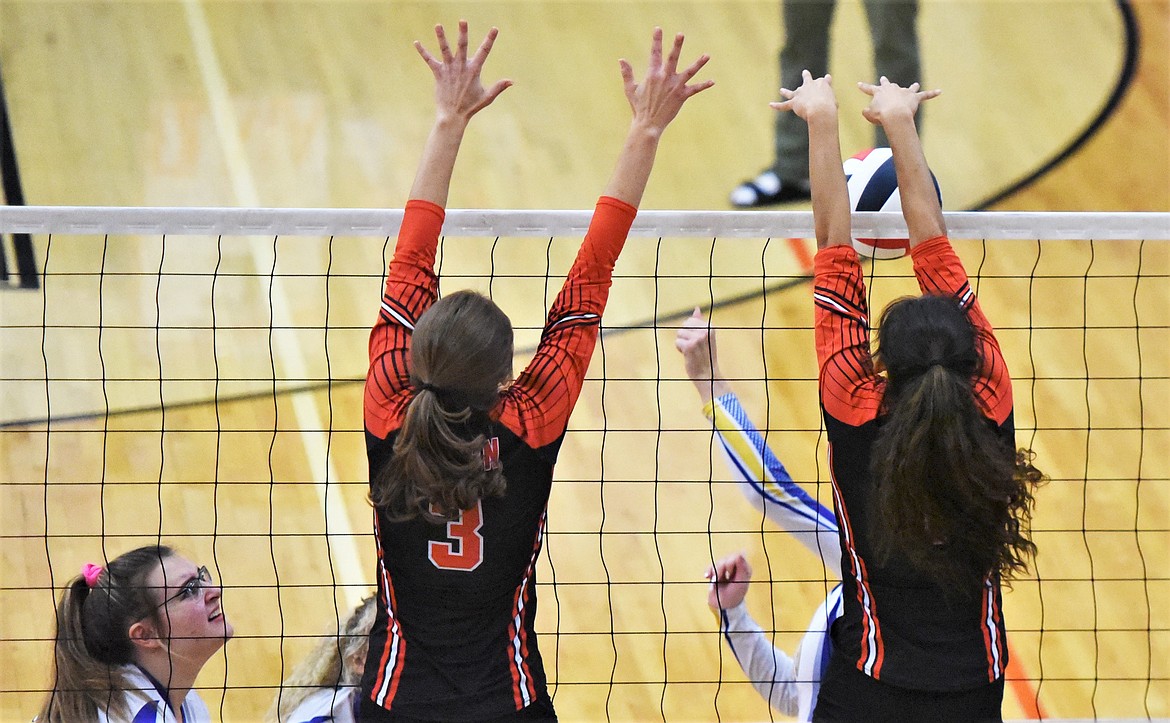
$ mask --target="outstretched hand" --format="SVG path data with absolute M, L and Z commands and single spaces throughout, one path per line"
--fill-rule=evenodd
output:
M 885 119 L 895 116 L 908 116 L 913 118 L 922 102 L 938 96 L 943 91 L 939 89 L 920 91 L 920 84 L 916 82 L 905 88 L 889 81 L 886 77 L 882 76 L 878 85 L 862 82 L 858 82 L 858 88 L 864 93 L 871 96 L 872 100 L 862 113 L 866 120 L 876 125 L 881 125 Z
M 709 386 L 714 378 L 718 376 L 718 361 L 715 338 L 715 332 L 703 316 L 699 307 L 696 307 L 691 316 L 687 318 L 677 332 L 675 343 L 676 348 L 683 356 L 685 368 L 688 378 L 698 386 Z
M 823 77 L 814 79 L 807 69 L 802 71 L 803 83 L 794 90 L 781 88 L 780 93 L 784 101 L 769 103 L 770 107 L 782 111 L 791 111 L 806 121 L 812 116 L 818 113 L 831 111 L 836 114 L 837 102 L 833 88 L 831 75 L 827 74 Z
M 441 59 L 435 57 L 423 47 L 422 43 L 416 40 L 414 46 L 419 54 L 431 69 L 436 81 L 435 93 L 437 113 L 440 118 L 454 118 L 465 122 L 476 113 L 491 104 L 504 90 L 512 85 L 512 80 L 500 80 L 485 90 L 480 77 L 481 71 L 494 43 L 498 30 L 492 27 L 473 56 L 468 59 L 468 23 L 460 19 L 457 50 L 452 54 L 443 26 L 436 24 L 435 31 Z
M 735 553 L 720 560 L 706 572 L 705 578 L 710 581 L 708 592 L 708 604 L 713 610 L 730 609 L 742 603 L 745 598 L 752 575 L 752 570 L 743 553 Z
M 632 67 L 626 59 L 619 60 L 626 95 L 634 114 L 634 122 L 660 133 L 675 118 L 685 101 L 692 96 L 712 86 L 715 81 L 709 80 L 687 85 L 710 58 L 705 53 L 679 73 L 678 64 L 684 40 L 683 33 L 676 34 L 671 52 L 664 60 L 662 43 L 663 35 L 661 28 L 654 28 L 649 64 L 645 78 L 640 84 L 635 81 Z

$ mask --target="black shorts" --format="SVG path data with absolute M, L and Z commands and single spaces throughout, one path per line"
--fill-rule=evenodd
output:
M 813 722 L 848 721 L 946 721 L 950 723 L 1002 721 L 1002 702 L 1004 690 L 1004 679 L 971 690 L 955 691 L 927 691 L 902 688 L 875 680 L 835 654 L 824 673 L 813 717 Z
M 540 696 L 533 703 L 521 710 L 500 717 L 483 720 L 475 723 L 510 723 L 514 721 L 523 721 L 527 723 L 557 723 L 557 717 L 551 702 L 547 697 Z M 410 717 L 388 711 L 362 695 L 358 720 L 362 723 L 438 723 L 434 720 Z

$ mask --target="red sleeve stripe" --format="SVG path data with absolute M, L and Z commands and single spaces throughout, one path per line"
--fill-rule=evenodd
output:
M 601 318 L 599 314 L 595 313 L 583 313 L 568 315 L 551 322 L 546 327 L 547 331 L 564 324 L 577 325 L 572 322 L 583 323 L 599 323 Z
M 837 274 L 832 277 L 821 277 L 821 282 L 814 286 L 814 297 L 828 297 L 824 300 L 834 300 L 840 305 L 856 315 L 864 316 L 868 315 L 867 307 L 868 303 L 864 295 L 864 290 L 858 273 L 850 273 L 848 274 Z M 825 283 L 834 279 L 837 283 L 833 287 Z
M 850 571 L 856 583 L 857 597 L 861 607 L 863 633 L 861 643 L 861 655 L 857 662 L 857 668 L 875 679 L 879 679 L 884 659 L 884 642 L 882 638 L 876 603 L 868 584 L 868 577 L 864 560 L 855 549 L 851 522 L 833 470 L 833 445 L 828 445 L 828 460 L 833 492 L 839 524 L 839 528 L 843 536 L 850 563 Z
M 1001 612 L 996 600 L 996 587 L 990 574 L 984 581 L 985 589 L 982 604 L 983 613 L 981 623 L 988 659 L 988 670 L 989 682 L 994 682 L 1002 676 L 1004 668 L 1003 664 L 1004 644 L 999 627 L 1001 619 Z
M 814 293 L 814 299 L 817 306 L 830 312 L 839 314 L 855 320 L 860 324 L 868 325 L 868 317 L 863 313 L 855 309 L 851 309 L 836 299 L 830 294 L 825 292 L 818 288 Z
M 400 680 L 405 654 L 406 642 L 396 615 L 396 600 L 392 582 L 383 562 L 381 545 L 378 544 L 378 555 L 379 592 L 388 614 L 386 641 L 380 657 L 379 670 L 373 687 L 372 700 L 381 707 L 389 710 L 395 696 Z M 381 540 L 376 514 L 375 516 L 375 535 Z
M 970 286 L 969 282 L 965 282 L 956 293 L 955 295 L 959 302 L 961 307 L 966 310 L 971 306 L 974 300 L 974 291 Z
M 547 508 L 542 514 L 539 522 L 530 562 L 520 583 L 515 592 L 511 620 L 509 626 L 509 665 L 512 676 L 514 701 L 516 705 L 516 710 L 521 710 L 532 703 L 536 695 L 535 682 L 532 677 L 528 659 L 528 636 L 525 624 L 526 610 L 531 598 L 530 584 L 542 544 L 547 514 Z
M 382 313 L 382 319 L 388 324 L 396 322 L 413 332 L 415 323 L 401 312 L 393 308 L 387 300 L 383 300 L 381 305 Z

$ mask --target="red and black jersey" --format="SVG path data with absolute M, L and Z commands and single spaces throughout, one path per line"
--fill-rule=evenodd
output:
M 362 683 L 363 695 L 388 711 L 430 720 L 473 720 L 503 716 L 549 697 L 534 628 L 537 605 L 535 567 L 540 550 L 555 461 L 593 353 L 616 262 L 637 209 L 613 198 L 601 197 L 582 247 L 548 316 L 535 357 L 505 393 L 491 417 L 487 455 L 500 461 L 507 484 L 504 496 L 486 498 L 452 522 L 436 525 L 421 519 L 393 523 L 376 510 L 378 608 Z M 436 205 L 416 200 L 408 202 L 393 259 L 389 266 L 381 313 L 370 337 L 370 363 L 364 401 L 366 439 L 371 475 L 388 461 L 404 412 L 414 393 L 409 381 L 410 336 L 417 320 L 437 298 L 438 279 L 432 270 L 445 211 Z
M 998 680 L 1006 669 L 1008 655 L 998 576 L 988 576 L 980 590 L 967 595 L 950 595 L 896 554 L 885 565 L 878 565 L 870 535 L 871 451 L 883 418 L 884 378 L 875 372 L 870 348 L 869 319 L 863 273 L 854 249 L 840 245 L 819 251 L 815 260 L 815 334 L 819 367 L 819 391 L 829 444 L 829 462 L 841 541 L 845 612 L 834 628 L 835 650 L 872 678 L 905 688 L 944 691 L 970 689 Z M 922 242 L 911 251 L 921 292 L 956 296 L 975 327 L 981 362 L 973 387 L 978 406 L 1014 450 L 1011 383 L 1000 348 L 972 290 L 962 264 L 945 236 Z

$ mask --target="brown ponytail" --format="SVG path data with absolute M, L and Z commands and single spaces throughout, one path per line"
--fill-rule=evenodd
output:
M 472 508 L 482 497 L 502 495 L 506 486 L 501 468 L 485 465 L 483 452 L 490 423 L 489 414 L 499 400 L 500 388 L 512 377 L 513 335 L 510 319 L 488 297 L 465 290 L 442 298 L 423 314 L 413 331 L 411 345 L 411 380 L 418 392 L 409 403 L 389 461 L 373 475 L 370 502 L 396 522 L 421 517 L 433 522 L 455 519 L 461 510 Z
M 113 560 L 94 578 L 92 587 L 83 574 L 73 578 L 64 589 L 57 607 L 52 688 L 36 720 L 40 723 L 86 723 L 98 721 L 98 710 L 106 711 L 112 719 L 128 717 L 120 691 L 128 688 L 118 668 L 133 662 L 134 647 L 129 637 L 129 627 L 137 621 L 154 616 L 156 601 L 149 594 L 145 579 L 164 559 L 175 554 L 171 548 L 164 546 L 147 546 L 130 551 Z
M 973 591 L 987 574 L 998 574 L 1008 581 L 1015 574 L 1024 572 L 1037 549 L 1029 536 L 1034 487 L 1044 476 L 1031 465 L 1031 452 L 1013 449 L 978 408 L 971 385 L 980 364 L 973 325 L 953 297 L 929 295 L 898 300 L 885 309 L 880 323 L 878 359 L 889 375 L 880 430 L 874 444 L 871 467 L 874 483 L 873 539 L 880 559 L 885 562 L 896 553 L 949 589 Z

